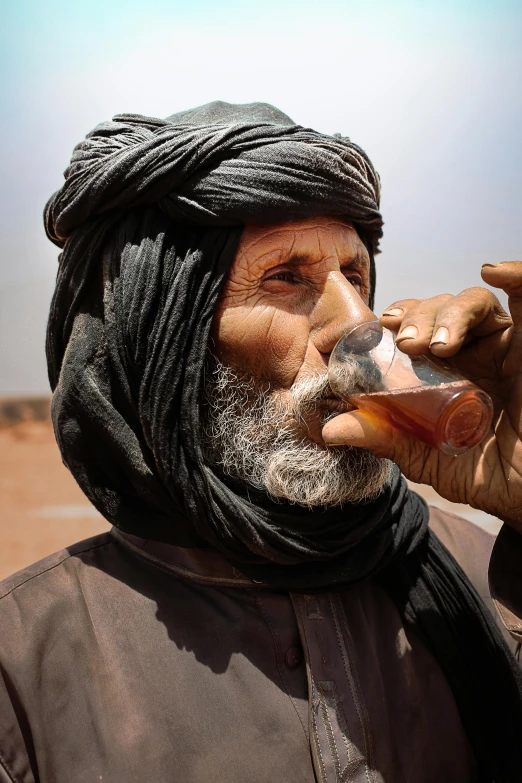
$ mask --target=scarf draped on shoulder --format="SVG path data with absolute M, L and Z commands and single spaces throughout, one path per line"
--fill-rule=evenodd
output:
M 372 264 L 382 232 L 379 177 L 365 152 L 347 138 L 325 135 L 294 124 L 286 115 L 266 103 L 238 106 L 217 102 L 163 120 L 122 114 L 94 129 L 75 149 L 61 189 L 50 198 L 45 211 L 46 233 L 62 250 L 47 339 L 48 368 L 53 392 L 52 419 L 64 461 L 93 505 L 116 527 L 139 536 L 174 544 L 215 548 L 244 572 L 279 589 L 314 591 L 346 586 L 377 576 L 406 620 L 421 632 L 449 680 L 480 769 L 480 780 L 513 783 L 522 768 L 522 688 L 518 668 L 491 616 L 456 562 L 428 528 L 425 503 L 408 490 L 399 472 L 376 500 L 332 509 L 307 509 L 247 496 L 205 464 L 200 443 L 200 399 L 208 338 L 215 307 L 245 224 L 271 224 L 320 215 L 337 216 L 351 220 L 368 248 Z

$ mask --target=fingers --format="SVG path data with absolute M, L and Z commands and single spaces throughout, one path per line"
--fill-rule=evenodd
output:
M 399 300 L 390 305 L 382 314 L 380 318 L 380 322 L 384 326 L 392 331 L 397 332 L 401 325 L 403 317 L 407 311 L 424 300 L 412 299 L 405 299 L 403 300 Z
M 483 265 L 481 272 L 483 280 L 490 286 L 504 290 L 508 297 L 509 308 L 516 329 L 522 329 L 522 261 L 513 261 L 511 262 L 503 262 L 495 265 L 489 264 Z
M 425 354 L 429 351 L 438 356 L 443 358 L 455 355 L 465 342 L 475 336 L 485 336 L 511 325 L 511 320 L 493 293 L 485 288 L 469 288 L 456 296 L 445 294 L 423 300 L 406 300 L 396 303 L 387 309 L 385 326 L 391 320 L 390 311 L 398 309 L 405 305 L 397 337 L 397 344 L 402 351 L 410 355 Z

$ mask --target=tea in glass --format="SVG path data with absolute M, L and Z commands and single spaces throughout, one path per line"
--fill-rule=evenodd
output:
M 491 426 L 494 408 L 489 395 L 471 382 L 457 375 L 454 370 L 425 356 L 410 357 L 397 349 L 393 333 L 379 325 L 379 321 L 365 322 L 344 335 L 334 348 L 329 363 L 329 384 L 337 396 L 406 432 L 448 455 L 460 455 L 472 449 L 482 441 Z

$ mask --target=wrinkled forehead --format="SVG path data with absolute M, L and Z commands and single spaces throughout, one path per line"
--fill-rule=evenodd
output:
M 267 260 L 276 260 L 279 264 L 298 257 L 302 262 L 308 259 L 312 262 L 333 257 L 338 257 L 345 261 L 358 258 L 369 263 L 368 251 L 353 225 L 350 221 L 337 218 L 324 216 L 291 221 L 269 226 L 248 225 L 244 228 L 232 269 L 238 265 L 248 265 L 251 269 Z

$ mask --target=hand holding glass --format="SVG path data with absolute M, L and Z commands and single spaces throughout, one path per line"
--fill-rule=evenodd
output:
M 493 406 L 489 395 L 451 369 L 424 356 L 408 356 L 397 349 L 394 334 L 381 326 L 377 320 L 360 324 L 340 339 L 331 354 L 328 369 L 329 384 L 336 396 L 414 436 L 420 440 L 448 455 L 458 455 L 466 453 L 481 442 L 490 428 L 493 415 Z

